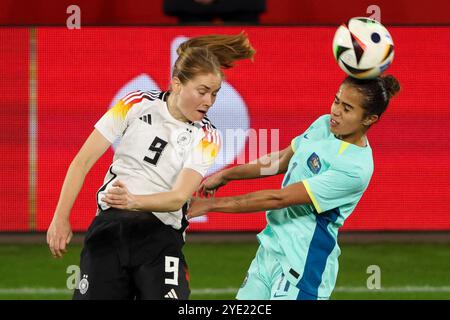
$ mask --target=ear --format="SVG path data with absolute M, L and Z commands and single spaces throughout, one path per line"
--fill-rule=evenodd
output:
M 181 82 L 179 78 L 175 76 L 176 77 L 172 77 L 171 82 L 171 86 L 172 90 L 174 93 L 178 93 L 180 92 L 182 83 Z
M 379 116 L 377 115 L 370 115 L 366 117 L 363 121 L 363 125 L 366 126 L 370 126 L 375 123 L 379 120 Z

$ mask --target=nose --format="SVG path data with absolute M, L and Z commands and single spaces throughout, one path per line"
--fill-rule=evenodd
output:
M 212 94 L 210 93 L 209 93 L 204 96 L 204 101 L 205 107 L 206 105 L 209 109 L 213 104 L 214 102 L 214 98 Z
M 341 114 L 342 109 L 340 104 L 333 104 L 331 109 L 331 113 L 336 116 L 340 116 Z

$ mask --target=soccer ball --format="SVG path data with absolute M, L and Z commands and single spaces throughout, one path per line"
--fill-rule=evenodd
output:
M 342 70 L 352 77 L 363 79 L 375 78 L 388 68 L 393 61 L 394 53 L 394 46 L 392 38 L 387 29 L 380 23 L 375 20 L 363 17 L 356 17 L 349 20 L 347 24 L 342 24 L 336 31 L 333 41 L 333 51 L 335 59 Z

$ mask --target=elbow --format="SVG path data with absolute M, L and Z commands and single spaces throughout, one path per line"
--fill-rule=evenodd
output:
M 89 156 L 84 153 L 80 152 L 72 159 L 71 166 L 74 166 L 78 168 L 83 168 L 81 169 L 87 170 L 92 166 L 94 161 L 93 161 L 92 157 Z
M 72 161 L 69 167 L 70 168 L 71 168 L 77 172 L 82 172 L 86 175 L 89 170 L 88 169 L 88 164 L 86 160 L 82 159 L 79 157 L 75 157 Z
M 81 167 L 85 167 L 87 162 L 82 159 L 78 157 L 75 157 L 72 161 L 70 165 L 72 167 L 77 167 L 77 168 Z

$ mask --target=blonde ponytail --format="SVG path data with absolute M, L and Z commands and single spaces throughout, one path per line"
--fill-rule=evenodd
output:
M 251 59 L 255 53 L 255 51 L 245 33 L 241 32 L 240 34 L 234 35 L 225 35 L 215 34 L 196 37 L 188 40 L 184 42 L 178 47 L 177 52 L 179 56 L 174 66 L 173 75 L 179 78 L 182 83 L 194 78 L 197 75 L 201 74 L 214 73 L 223 76 L 222 69 L 232 68 L 235 61 L 243 59 Z

